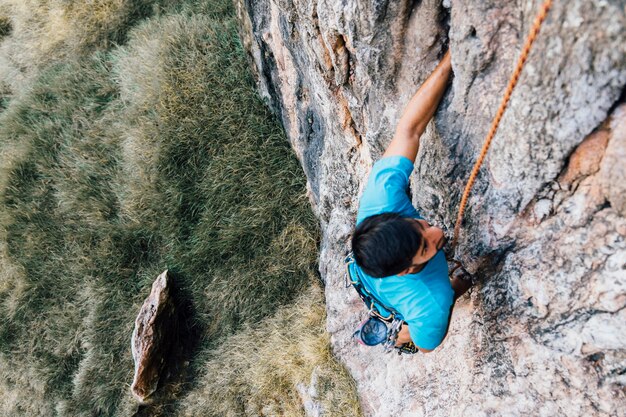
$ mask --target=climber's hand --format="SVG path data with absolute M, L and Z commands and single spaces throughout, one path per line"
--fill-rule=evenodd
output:
M 397 337 L 395 346 L 399 347 L 406 343 L 411 342 L 412 340 L 409 333 L 409 326 L 405 323 L 403 323 L 401 327 Z M 427 353 L 433 351 L 431 350 L 423 349 L 418 347 L 419 351 L 423 353 Z
M 397 336 L 396 342 L 395 344 L 396 346 L 400 346 L 413 340 L 410 337 L 408 325 L 405 323 L 403 323 Z

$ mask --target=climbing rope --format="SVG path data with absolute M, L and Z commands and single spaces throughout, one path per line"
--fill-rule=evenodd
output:
M 515 69 L 510 79 L 501 103 L 495 116 L 488 134 L 483 144 L 479 157 L 475 163 L 462 196 L 458 214 L 454 230 L 454 237 L 452 247 L 455 248 L 458 242 L 460 229 L 468 198 L 478 173 L 492 141 L 494 137 L 501 119 L 507 106 L 513 90 L 517 83 L 524 65 L 528 57 L 530 49 L 551 6 L 553 0 L 545 0 L 534 21 L 533 25 L 524 45 Z

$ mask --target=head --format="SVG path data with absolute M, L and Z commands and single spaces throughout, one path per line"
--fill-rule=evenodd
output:
M 357 264 L 369 275 L 375 277 L 384 277 L 394 275 L 404 275 L 418 272 L 436 253 L 445 243 L 445 238 L 441 229 L 429 225 L 426 221 L 417 219 L 404 217 L 396 213 L 385 213 L 368 217 L 359 224 L 352 237 L 352 248 Z

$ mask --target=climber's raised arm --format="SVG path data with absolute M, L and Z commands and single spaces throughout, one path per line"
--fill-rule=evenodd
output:
M 436 68 L 418 90 L 408 103 L 400 120 L 396 128 L 395 134 L 391 142 L 385 151 L 384 156 L 400 155 L 406 157 L 414 163 L 419 149 L 419 140 L 428 123 L 433 116 L 444 93 L 451 70 L 450 53 L 448 50 Z

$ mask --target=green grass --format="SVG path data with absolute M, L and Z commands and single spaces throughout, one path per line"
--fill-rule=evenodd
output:
M 237 34 L 231 1 L 151 1 L 99 0 L 90 5 L 76 1 L 28 1 L 26 5 L 4 0 L 0 5 L 2 27 L 9 27 L 0 42 L 0 56 L 8 66 L 0 69 L 0 83 L 6 91 L 0 109 L 0 389 L 0 416 L 131 416 L 138 410 L 129 390 L 133 368 L 129 342 L 134 319 L 155 278 L 163 269 L 170 268 L 180 293 L 189 304 L 187 327 L 192 345 L 184 352 L 190 365 L 167 380 L 152 405 L 139 409 L 137 415 L 224 415 L 224 409 L 256 415 L 266 408 L 279 415 L 303 415 L 302 405 L 294 394 L 299 383 L 308 383 L 315 370 L 320 382 L 320 401 L 328 415 L 356 415 L 358 406 L 352 381 L 331 356 L 324 328 L 323 296 L 317 285 L 317 225 L 305 194 L 305 178 L 278 123 L 257 96 Z M 214 395 L 221 386 L 227 395 Z M 19 66 L 21 77 L 11 77 Z
M 277 314 L 258 327 L 245 329 L 232 336 L 214 352 L 214 357 L 203 366 L 199 387 L 190 394 L 182 407 L 181 416 L 210 416 L 233 417 L 245 415 L 304 415 L 299 390 L 307 391 L 313 379 L 315 386 L 323 415 L 334 416 L 358 416 L 360 412 L 354 397 L 353 387 L 345 383 L 350 380 L 346 371 L 333 360 L 329 347 L 328 335 L 324 333 L 325 315 L 322 290 L 314 285 L 298 298 L 295 303 L 282 307 Z

